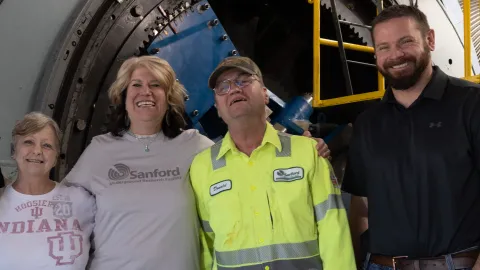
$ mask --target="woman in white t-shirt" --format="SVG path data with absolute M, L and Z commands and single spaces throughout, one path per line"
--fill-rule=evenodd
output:
M 0 190 L 0 269 L 10 269 L 21 270 L 25 269 L 48 270 L 56 269 L 63 270 L 84 270 L 88 262 L 90 245 L 90 238 L 94 225 L 95 201 L 93 197 L 83 189 L 78 187 L 72 187 L 52 181 L 49 177 L 50 172 L 57 162 L 60 146 L 60 131 L 54 120 L 40 113 L 34 112 L 28 114 L 16 124 L 12 132 L 12 158 L 16 161 L 18 168 L 18 177 L 13 183 Z

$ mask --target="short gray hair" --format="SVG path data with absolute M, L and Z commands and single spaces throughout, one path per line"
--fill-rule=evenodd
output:
M 42 113 L 38 112 L 30 112 L 24 116 L 24 118 L 16 123 L 12 131 L 12 154 L 13 154 L 16 141 L 18 136 L 25 136 L 33 134 L 38 132 L 48 126 L 52 127 L 56 136 L 55 141 L 55 146 L 58 153 L 60 150 L 60 143 L 62 135 L 59 127 L 57 123 L 53 119 Z

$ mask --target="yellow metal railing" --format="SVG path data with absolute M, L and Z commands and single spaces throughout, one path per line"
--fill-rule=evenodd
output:
M 471 54 L 471 31 L 470 10 L 470 0 L 464 0 L 463 3 L 464 8 L 463 12 L 464 22 L 463 21 L 464 27 L 464 73 L 465 79 L 467 79 L 472 76 L 471 71 L 472 71 Z
M 322 100 L 320 94 L 320 79 L 320 45 L 339 47 L 338 41 L 320 38 L 320 10 L 321 0 L 308 0 L 309 4 L 313 4 L 314 13 L 313 11 L 313 21 L 314 25 L 313 29 L 314 33 L 313 38 L 314 42 L 313 47 L 313 95 L 312 106 L 315 108 L 319 108 L 356 102 L 383 98 L 385 91 L 385 81 L 383 76 L 378 71 L 378 80 L 377 91 L 359 94 L 355 94 L 331 99 Z M 470 0 L 463 0 L 464 12 L 464 59 L 465 79 L 473 82 L 480 83 L 480 75 L 472 76 L 471 51 L 471 38 L 470 34 L 471 29 L 470 14 Z M 348 43 L 343 42 L 345 50 L 346 49 L 371 53 L 374 53 L 374 48 L 372 47 Z
M 318 108 L 338 105 L 362 101 L 377 99 L 382 98 L 385 92 L 385 84 L 383 76 L 378 72 L 378 91 L 359 94 L 355 94 L 331 99 L 322 100 L 320 96 L 320 46 L 322 45 L 335 47 L 339 47 L 338 41 L 320 38 L 320 8 L 321 0 L 308 0 L 310 4 L 313 4 L 314 13 L 313 24 L 314 22 L 313 53 L 314 58 L 313 65 L 313 94 L 312 107 Z M 344 48 L 350 50 L 374 53 L 374 48 L 372 47 L 348 43 L 343 42 Z
M 475 83 L 480 84 L 480 75 L 475 75 L 477 76 L 473 76 L 465 77 L 464 79 L 468 80 Z

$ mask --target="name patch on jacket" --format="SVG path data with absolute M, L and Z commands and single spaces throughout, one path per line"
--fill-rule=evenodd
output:
M 277 182 L 289 182 L 297 180 L 303 179 L 304 175 L 304 171 L 303 168 L 299 167 L 292 167 L 294 168 L 282 169 L 278 169 L 274 170 L 273 175 L 274 181 Z
M 213 196 L 225 191 L 233 189 L 232 188 L 232 184 L 231 180 L 224 180 L 222 181 L 212 185 L 210 188 L 210 195 Z

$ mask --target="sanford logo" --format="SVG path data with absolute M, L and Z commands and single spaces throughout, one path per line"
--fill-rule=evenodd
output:
M 114 180 L 122 180 L 128 177 L 130 173 L 130 168 L 127 166 L 123 164 L 115 164 L 114 167 L 116 169 L 111 168 L 108 173 L 108 175 L 109 179 Z
M 303 168 L 299 167 L 293 167 L 295 168 L 284 169 L 280 169 L 274 170 L 274 181 L 277 182 L 288 182 L 303 179 L 304 175 L 304 171 Z
M 136 182 L 151 182 L 168 180 L 169 181 L 174 180 L 181 179 L 180 168 L 170 169 L 165 170 L 155 169 L 152 171 L 142 171 L 132 170 L 131 168 L 124 164 L 119 163 L 114 165 L 114 168 L 109 169 L 108 174 L 108 179 L 118 181 L 123 183 Z M 126 181 L 119 181 L 124 179 Z M 137 181 L 130 181 L 135 180 Z

